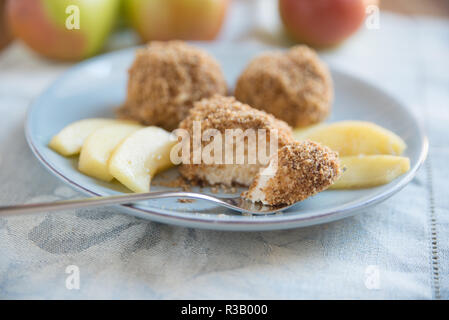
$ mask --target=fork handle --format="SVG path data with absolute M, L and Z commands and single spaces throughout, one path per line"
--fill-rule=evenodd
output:
M 100 197 L 95 197 L 71 200 L 67 200 L 54 202 L 37 203 L 5 206 L 0 206 L 0 216 L 26 214 L 42 212 L 47 212 L 92 207 L 106 206 L 121 204 L 130 204 L 141 201 L 154 199 L 180 197 L 181 198 L 190 198 L 214 201 L 216 200 L 211 197 L 206 195 L 189 192 L 177 191 L 173 191 L 165 192 L 161 192 L 139 193 L 119 195 Z

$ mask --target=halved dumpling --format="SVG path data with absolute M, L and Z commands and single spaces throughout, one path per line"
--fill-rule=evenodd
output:
M 168 168 L 173 166 L 170 157 L 170 151 L 177 141 L 172 139 L 170 133 L 158 127 L 149 127 L 139 130 L 133 133 L 123 140 L 113 153 L 109 161 L 109 171 L 111 175 L 132 191 L 137 192 L 149 192 L 151 179 L 157 173 Z
M 297 140 L 303 140 L 307 139 L 318 142 L 329 147 L 333 150 L 338 152 L 340 156 L 353 156 L 361 154 L 369 155 L 380 154 L 401 155 L 406 147 L 405 142 L 396 134 L 382 127 L 370 122 L 360 121 L 342 121 L 329 124 L 323 124 L 304 129 L 298 129 L 294 131 L 294 135 Z
M 387 155 L 371 155 L 367 156 L 358 156 L 340 157 L 341 166 L 345 169 L 340 178 L 329 188 L 334 189 L 342 189 L 365 188 L 387 184 L 399 176 L 407 172 L 410 168 L 410 160 L 406 157 Z
M 74 122 L 64 128 L 52 138 L 48 146 L 63 156 L 71 156 L 79 153 L 86 138 L 97 129 L 113 124 L 124 123 L 132 123 L 129 121 L 101 118 L 91 118 Z
M 111 155 L 115 148 L 119 145 L 121 141 L 134 132 L 144 127 L 138 124 L 122 123 L 115 123 L 98 129 L 93 132 L 85 141 L 81 149 L 78 167 L 80 171 L 92 177 L 107 181 L 111 181 L 114 177 L 110 174 L 108 165 Z
M 267 205 L 278 205 L 285 204 L 289 205 L 305 199 L 328 188 L 341 174 L 340 165 L 337 153 L 326 147 L 312 141 L 303 141 L 299 142 L 293 142 L 279 149 L 277 154 L 272 154 L 268 168 L 262 169 L 247 192 L 243 194 L 243 197 L 254 202 L 260 202 Z

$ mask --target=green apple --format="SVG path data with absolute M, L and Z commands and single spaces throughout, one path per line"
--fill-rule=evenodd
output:
M 228 8 L 229 0 L 126 0 L 124 3 L 125 13 L 132 26 L 134 27 L 144 41 L 181 39 L 182 40 L 211 40 L 215 38 L 220 30 L 222 25 Z
M 31 48 L 42 55 L 50 58 L 62 60 L 79 60 L 96 54 L 103 46 L 106 38 L 115 24 L 119 6 L 119 0 L 9 0 L 7 4 L 7 13 L 11 29 L 14 35 L 23 41 Z

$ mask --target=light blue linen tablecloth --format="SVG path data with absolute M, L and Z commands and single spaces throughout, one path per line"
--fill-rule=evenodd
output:
M 325 59 L 336 66 L 370 80 L 404 101 L 416 115 L 425 122 L 430 140 L 430 152 L 428 160 L 415 179 L 403 190 L 392 198 L 354 217 L 324 225 L 292 230 L 269 232 L 239 233 L 198 230 L 159 224 L 134 218 L 112 209 L 78 210 L 70 212 L 6 218 L 0 218 L 0 298 L 182 298 L 223 299 L 272 298 L 276 299 L 329 298 L 390 298 L 447 299 L 449 294 L 449 196 L 447 184 L 449 175 L 449 22 L 382 14 L 379 30 L 369 30 L 365 28 L 339 48 L 321 53 Z M 15 44 L 0 54 L 0 204 L 66 199 L 82 196 L 48 173 L 33 156 L 26 144 L 23 131 L 25 113 L 31 101 L 69 65 L 52 63 L 37 57 L 19 44 Z M 251 22 L 246 19 L 245 7 L 237 2 L 232 8 L 232 14 L 221 37 L 221 41 L 244 41 L 263 42 L 272 45 L 286 45 L 276 35 L 279 22 L 266 16 L 275 14 L 262 8 Z M 80 274 L 79 290 L 71 277 L 75 275 L 73 264 Z

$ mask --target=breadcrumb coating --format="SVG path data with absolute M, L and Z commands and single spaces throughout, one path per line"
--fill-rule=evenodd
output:
M 236 84 L 235 95 L 238 100 L 248 104 L 255 108 L 263 110 L 286 122 L 293 127 L 299 127 L 311 125 L 324 120 L 330 113 L 333 96 L 333 86 L 331 76 L 327 67 L 319 58 L 315 51 L 304 45 L 298 45 L 285 52 L 272 52 L 263 54 L 253 59 L 240 76 Z
M 225 97 L 217 95 L 213 97 L 196 102 L 194 108 L 191 109 L 187 118 L 180 123 L 180 128 L 188 131 L 191 137 L 193 134 L 193 125 L 194 121 L 200 121 L 202 132 L 209 129 L 216 129 L 223 135 L 226 129 L 240 129 L 244 132 L 247 129 L 266 129 L 267 133 L 266 145 L 269 146 L 271 137 L 270 130 L 277 130 L 278 148 L 279 148 L 294 140 L 291 128 L 284 122 L 275 118 L 271 115 L 239 102 L 233 97 Z M 251 163 L 248 160 L 248 150 L 254 150 L 255 146 L 246 141 L 245 146 L 245 161 L 241 164 L 208 164 L 204 163 L 198 164 L 182 164 L 179 169 L 180 173 L 187 179 L 193 181 L 198 181 L 212 185 L 218 184 L 230 186 L 234 184 L 249 186 L 258 173 L 260 168 L 267 165 L 259 162 Z M 210 143 L 202 141 L 202 147 Z
M 292 204 L 305 199 L 313 195 L 326 189 L 336 181 L 341 174 L 340 161 L 339 163 L 338 153 L 333 151 L 329 148 L 312 141 L 307 140 L 300 142 L 296 141 L 285 146 L 279 150 L 277 160 L 274 156 L 269 164 L 274 168 L 273 175 L 265 178 L 262 176 L 263 172 L 255 179 L 249 190 L 242 195 L 250 200 L 270 205 Z
M 193 107 L 194 102 L 213 95 L 217 93 L 226 95 L 227 89 L 225 79 L 220 66 L 216 60 L 203 50 L 192 46 L 180 41 L 173 41 L 163 42 L 153 41 L 145 48 L 137 50 L 136 57 L 133 64 L 129 70 L 129 75 L 127 97 L 125 104 L 119 111 L 119 117 L 140 121 L 142 124 L 158 126 L 170 131 L 178 127 L 179 122 L 187 116 L 189 109 Z

